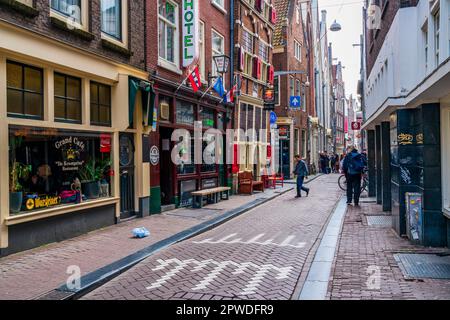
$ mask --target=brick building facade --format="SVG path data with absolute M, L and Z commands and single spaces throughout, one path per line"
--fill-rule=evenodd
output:
M 286 177 L 290 177 L 294 166 L 294 157 L 297 153 L 302 157 L 307 158 L 308 154 L 307 150 L 308 132 L 308 113 L 311 109 L 311 100 L 309 84 L 310 64 L 308 53 L 307 38 L 307 30 L 304 30 L 304 17 L 300 6 L 296 1 L 280 0 L 275 2 L 278 14 L 279 22 L 276 27 L 274 39 L 274 60 L 275 72 L 292 72 L 287 74 L 280 74 L 275 76 L 275 86 L 278 90 L 275 111 L 278 117 L 277 126 L 284 132 L 283 128 L 287 128 L 287 136 L 281 136 L 280 147 L 280 161 L 281 171 Z M 301 101 L 297 107 L 290 107 L 290 96 L 299 96 Z
M 206 91 L 216 81 L 216 67 L 213 61 L 213 55 L 230 55 L 230 1 L 198 1 L 199 7 L 198 21 L 199 35 L 199 60 L 191 66 L 198 66 L 202 85 L 197 93 L 188 85 L 189 81 L 182 83 L 193 68 L 183 68 L 182 32 L 184 20 L 182 9 L 185 1 L 147 0 L 146 4 L 147 26 L 147 65 L 150 72 L 150 77 L 154 84 L 156 95 L 157 122 L 156 131 L 150 135 L 150 149 L 159 150 L 160 162 L 151 166 L 151 191 L 152 195 L 151 212 L 157 213 L 163 210 L 179 206 L 186 206 L 191 204 L 190 192 L 210 187 L 228 185 L 229 166 L 223 165 L 188 164 L 176 165 L 171 162 L 171 150 L 178 142 L 170 140 L 175 129 L 187 129 L 193 138 L 194 121 L 202 121 L 203 132 L 210 128 L 219 129 L 223 134 L 227 128 L 231 128 L 232 114 L 231 104 L 227 104 L 213 89 Z M 222 75 L 225 90 L 230 90 L 232 67 L 230 66 L 227 74 Z
M 0 2 L 0 161 L 8 165 L 0 167 L 0 256 L 61 240 L 112 224 L 133 215 L 147 215 L 149 206 L 149 167 L 142 137 L 150 132 L 149 99 L 140 99 L 151 95 L 151 88 L 146 70 L 144 27 L 144 1 L 73 1 L 71 6 L 66 1 L 22 0 Z

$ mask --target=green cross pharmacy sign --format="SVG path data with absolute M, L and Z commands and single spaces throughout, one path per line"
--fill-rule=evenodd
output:
M 198 57 L 199 47 L 198 48 L 199 36 L 198 37 L 199 29 L 199 11 L 198 0 L 182 0 L 182 13 L 183 35 L 182 45 L 183 63 L 183 67 L 188 67 L 192 65 Z

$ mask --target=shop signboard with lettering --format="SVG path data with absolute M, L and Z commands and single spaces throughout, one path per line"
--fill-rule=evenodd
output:
M 198 0 L 182 0 L 182 44 L 183 66 L 184 68 L 191 66 L 199 56 L 199 40 L 198 36 L 199 20 L 199 7 Z

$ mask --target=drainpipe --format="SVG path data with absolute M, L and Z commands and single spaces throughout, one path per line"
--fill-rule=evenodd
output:
M 233 86 L 234 76 L 234 23 L 235 25 L 234 18 L 234 0 L 230 0 L 230 6 L 229 10 L 230 14 L 230 87 Z M 227 186 L 230 179 L 231 174 L 231 180 L 234 180 L 232 171 L 231 173 L 230 165 L 226 163 L 227 172 L 226 176 L 227 182 Z M 235 117 L 234 113 L 237 108 L 233 108 L 232 115 L 230 120 L 232 129 L 234 129 L 235 125 L 234 121 Z M 234 142 L 231 147 L 232 149 L 230 152 L 234 153 Z M 234 101 L 235 107 L 236 105 L 236 101 Z M 232 191 L 233 189 L 233 181 L 232 184 Z

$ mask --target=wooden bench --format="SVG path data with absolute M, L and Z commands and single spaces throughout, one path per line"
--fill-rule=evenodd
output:
M 202 208 L 203 206 L 203 199 L 206 195 L 207 199 L 207 203 L 216 203 L 220 201 L 221 200 L 229 200 L 229 195 L 231 188 L 229 187 L 215 187 L 217 188 L 213 188 L 196 191 L 192 192 L 191 194 L 193 197 L 193 208 Z
M 250 171 L 243 171 L 245 172 L 240 172 L 238 175 L 239 193 L 250 194 L 252 194 L 254 190 L 258 190 L 264 192 L 264 182 L 262 181 L 254 181 L 253 178 L 253 173 Z

